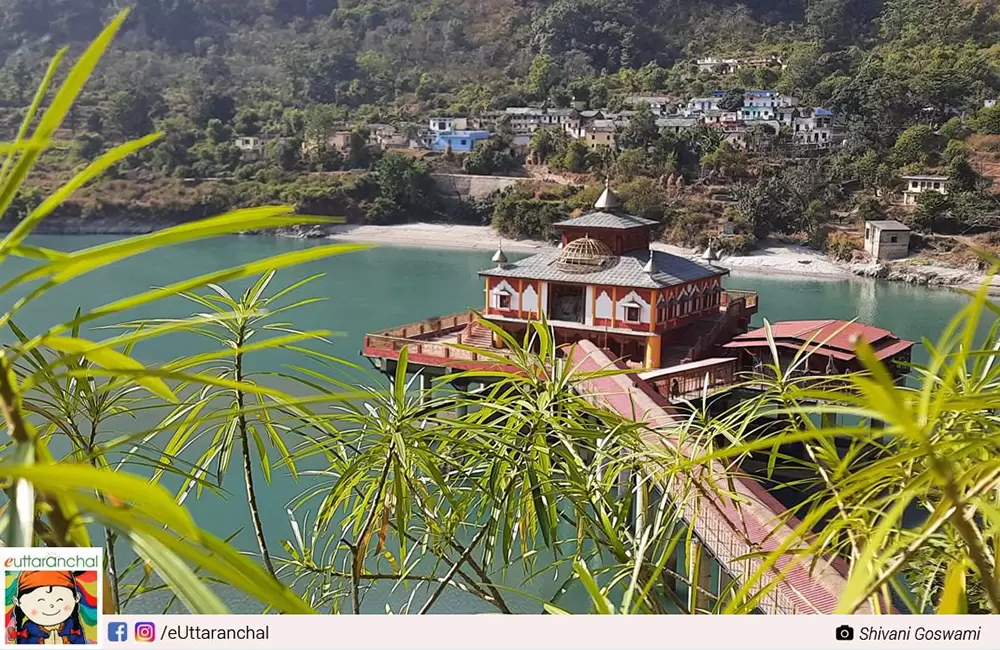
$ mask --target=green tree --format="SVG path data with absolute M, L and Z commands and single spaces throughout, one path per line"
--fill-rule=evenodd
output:
M 159 116 L 163 108 L 163 98 L 155 91 L 140 87 L 116 92 L 111 98 L 106 113 L 107 120 L 120 134 L 126 137 L 135 137 L 153 132 L 153 118 Z
M 659 129 L 656 125 L 656 119 L 649 106 L 645 105 L 638 108 L 625 127 L 616 135 L 616 144 L 621 149 L 638 149 L 645 152 L 656 143 L 660 135 Z
M 423 163 L 398 153 L 390 152 L 382 156 L 375 164 L 374 175 L 380 198 L 390 202 L 397 211 L 412 210 L 426 206 L 433 190 L 433 184 L 428 167 Z
M 530 92 L 537 97 L 543 98 L 548 96 L 550 91 L 559 81 L 561 72 L 558 66 L 552 57 L 546 54 L 540 54 L 535 56 L 532 62 L 529 70 L 527 79 Z
M 719 100 L 718 105 L 720 110 L 733 112 L 738 111 L 744 106 L 745 96 L 745 90 L 741 88 L 727 90 L 723 97 Z

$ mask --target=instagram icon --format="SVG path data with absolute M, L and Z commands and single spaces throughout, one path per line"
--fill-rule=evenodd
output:
M 154 642 L 156 638 L 156 628 L 154 623 L 150 622 L 139 622 L 135 624 L 134 631 L 134 638 L 135 642 L 146 643 Z

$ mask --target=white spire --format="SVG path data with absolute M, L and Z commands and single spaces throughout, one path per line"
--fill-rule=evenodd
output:
M 599 210 L 614 210 L 622 206 L 619 199 L 611 189 L 610 184 L 610 178 L 606 176 L 605 189 L 593 207 Z
M 650 244 L 649 253 L 649 258 L 643 269 L 646 274 L 651 275 L 656 272 L 656 269 L 654 261 L 654 252 Z
M 703 260 L 710 262 L 718 261 L 719 257 L 712 247 L 712 241 L 710 240 L 706 249 L 702 256 Z
M 503 251 L 502 246 L 502 240 L 498 243 L 498 247 L 491 260 L 500 267 L 508 263 L 508 259 Z

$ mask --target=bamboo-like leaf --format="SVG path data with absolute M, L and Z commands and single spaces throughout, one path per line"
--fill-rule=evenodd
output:
M 21 246 L 24 240 L 44 218 L 48 216 L 71 196 L 77 190 L 117 163 L 162 137 L 162 132 L 120 145 L 105 153 L 90 163 L 72 179 L 47 197 L 44 201 L 15 227 L 0 243 L 0 262 L 15 248 Z M 52 260 L 64 259 L 68 256 L 62 255 Z
M 190 611 L 202 614 L 228 614 L 229 610 L 215 594 L 207 587 L 193 570 L 165 546 L 155 539 L 134 532 L 129 534 L 129 538 L 135 550 L 158 574 Z
M 968 614 L 968 600 L 966 586 L 967 567 L 964 560 L 959 559 L 952 562 L 946 577 L 944 587 L 936 613 L 945 615 Z M 993 575 L 986 578 L 991 579 Z
M 98 343 L 78 338 L 64 337 L 48 337 L 43 340 L 44 345 L 64 353 L 82 355 L 93 363 L 107 370 L 114 371 L 119 370 L 128 372 L 133 375 L 136 382 L 154 394 L 170 402 L 176 403 L 178 399 L 163 380 L 154 376 L 144 376 L 145 367 L 130 357 Z

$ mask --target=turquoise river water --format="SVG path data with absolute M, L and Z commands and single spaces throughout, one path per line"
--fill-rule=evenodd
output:
M 300 291 L 301 297 L 319 296 L 328 299 L 288 314 L 298 329 L 324 329 L 337 332 L 325 352 L 366 365 L 359 353 L 364 332 L 483 305 L 483 286 L 476 272 L 490 265 L 488 252 L 399 248 L 379 248 L 337 257 L 279 273 L 272 287 L 282 287 L 316 272 L 325 275 Z M 813 318 L 857 319 L 890 329 L 906 339 L 936 338 L 950 318 L 968 301 L 961 293 L 870 281 L 836 281 L 797 277 L 737 275 L 725 281 L 729 288 L 759 291 L 761 310 L 755 321 Z M 17 325 L 30 334 L 55 323 L 70 319 L 77 306 L 85 309 L 179 279 L 295 249 L 328 243 L 263 237 L 236 237 L 167 249 L 122 262 L 55 289 L 19 316 Z M 221 495 L 207 492 L 186 502 L 198 523 L 225 538 L 240 530 L 233 542 L 244 551 L 256 550 L 247 512 L 238 461 L 234 463 Z M 292 536 L 285 507 L 308 485 L 309 477 L 294 481 L 286 472 L 276 468 L 271 486 L 260 489 L 260 501 L 272 550 L 280 554 L 280 541 Z M 166 360 L 191 351 L 191 341 L 165 339 L 136 353 L 145 360 Z M 132 314 L 128 318 L 189 315 L 195 310 L 184 300 L 172 299 Z M 435 608 L 436 613 L 458 613 L 485 611 L 477 600 L 450 591 Z M 36 244 L 71 251 L 109 239 L 98 237 L 49 237 L 37 237 Z M 396 611 L 411 595 L 401 588 L 391 594 L 370 594 L 364 611 L 383 613 L 387 600 Z M 507 585 L 544 598 L 556 587 L 550 576 L 542 584 L 520 585 L 520 576 L 507 575 Z M 271 352 L 255 358 L 256 370 L 268 370 L 282 361 Z M 227 597 L 234 611 L 255 612 L 258 606 L 233 595 Z M 5 281 L 26 264 L 15 260 L 0 270 Z M 516 599 L 522 612 L 540 611 L 530 598 Z M 917 362 L 927 357 L 919 348 L 914 355 Z M 90 332 L 83 335 L 98 338 L 109 332 Z M 140 609 L 153 611 L 149 602 Z

